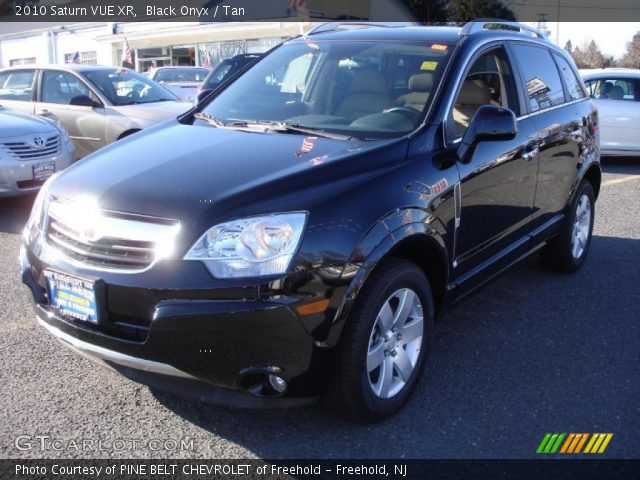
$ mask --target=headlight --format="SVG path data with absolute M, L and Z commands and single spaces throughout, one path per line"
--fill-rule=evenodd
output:
M 210 228 L 193 246 L 184 259 L 204 261 L 211 273 L 218 278 L 234 278 L 282 274 L 287 271 L 300 241 L 306 220 L 306 212 L 297 212 L 269 215 L 244 219 L 223 223 Z
M 40 189 L 33 204 L 30 215 L 23 232 L 23 237 L 27 242 L 31 242 L 32 238 L 29 238 L 40 229 L 42 228 L 43 219 L 43 215 L 48 194 L 47 195 L 48 189 L 51 183 L 61 172 L 57 172 L 47 179 Z
M 61 136 L 64 143 L 68 143 L 70 140 L 69 134 L 67 129 L 60 123 L 60 121 L 45 117 L 41 117 L 53 124 L 58 130 Z
M 60 131 L 61 136 L 64 143 L 69 143 L 70 139 L 69 133 L 68 131 L 62 124 L 58 123 L 57 122 L 57 126 Z

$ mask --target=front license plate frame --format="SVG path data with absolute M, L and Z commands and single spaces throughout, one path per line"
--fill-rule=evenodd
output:
M 55 161 L 49 161 L 47 162 L 40 163 L 32 166 L 32 173 L 34 181 L 44 181 L 50 177 L 54 174 L 56 170 L 56 166 Z
M 100 320 L 100 305 L 98 299 L 98 290 L 96 287 L 96 281 L 65 273 L 54 270 L 46 270 L 44 273 L 47 283 L 47 289 L 50 306 L 63 315 L 77 320 L 94 324 L 98 324 Z

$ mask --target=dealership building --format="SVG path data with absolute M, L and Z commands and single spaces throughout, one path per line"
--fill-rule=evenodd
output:
M 23 26 L 10 33 L 0 33 L 0 65 L 4 67 L 35 64 L 52 64 L 69 63 L 78 52 L 81 64 L 117 65 L 121 63 L 125 40 L 132 51 L 136 70 L 143 72 L 162 66 L 206 65 L 208 56 L 210 65 L 214 65 L 221 59 L 241 53 L 264 52 L 287 38 L 300 33 L 300 24 L 286 22 L 255 22 L 202 24 L 189 22 L 141 22 L 137 23 L 85 23 L 42 27 L 42 24 L 5 24 L 1 27 Z
M 269 16 L 280 21 L 241 22 L 203 22 L 149 21 L 125 23 L 107 22 L 77 23 L 67 24 L 43 22 L 35 23 L 0 22 L 0 67 L 36 64 L 50 64 L 71 63 L 77 53 L 82 64 L 121 65 L 123 49 L 126 41 L 133 54 L 133 60 L 136 70 L 143 72 L 162 66 L 215 66 L 221 59 L 242 53 L 258 53 L 266 51 L 283 40 L 309 29 L 314 23 L 344 18 L 344 12 L 333 11 L 337 2 L 325 0 L 305 0 L 305 15 L 290 9 L 288 0 L 269 5 Z M 406 11 L 397 6 L 396 0 L 348 0 L 348 20 L 366 20 L 378 18 L 407 20 Z M 62 1 L 58 3 L 77 4 L 74 0 Z M 264 5 L 263 0 L 257 0 L 256 5 Z M 309 21 L 303 23 L 292 21 L 301 19 Z M 280 9 L 274 9 L 273 5 L 280 5 Z

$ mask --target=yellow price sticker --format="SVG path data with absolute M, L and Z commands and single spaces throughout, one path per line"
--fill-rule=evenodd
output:
M 432 61 L 424 61 L 421 65 L 420 69 L 424 71 L 433 71 L 437 68 L 438 62 Z

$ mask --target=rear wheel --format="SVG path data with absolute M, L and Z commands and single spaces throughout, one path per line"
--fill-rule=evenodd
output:
M 579 187 L 566 220 L 558 236 L 551 241 L 541 252 L 543 263 L 549 269 L 562 272 L 573 272 L 580 268 L 586 259 L 591 241 L 594 219 L 595 194 L 592 186 L 588 181 L 584 181 Z
M 402 407 L 414 390 L 424 368 L 426 359 L 432 344 L 433 332 L 433 301 L 427 278 L 415 264 L 402 259 L 390 259 L 378 266 L 359 295 L 345 327 L 340 344 L 340 362 L 325 400 L 328 407 L 335 412 L 351 419 L 366 421 L 380 420 L 394 413 Z

